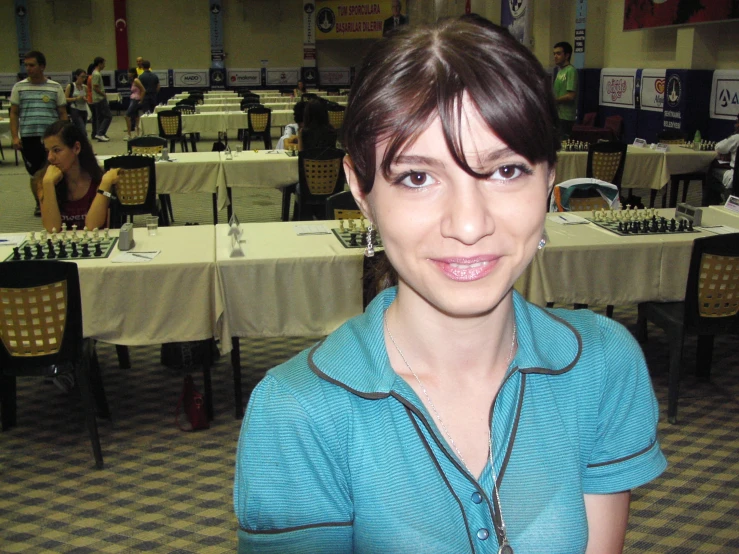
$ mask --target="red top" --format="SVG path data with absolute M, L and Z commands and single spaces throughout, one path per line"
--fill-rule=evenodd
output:
M 97 194 L 98 184 L 91 183 L 87 192 L 82 198 L 72 201 L 68 200 L 62 204 L 61 219 L 62 223 L 66 223 L 69 229 L 73 225 L 77 225 L 78 229 L 83 229 L 85 225 L 85 218 Z

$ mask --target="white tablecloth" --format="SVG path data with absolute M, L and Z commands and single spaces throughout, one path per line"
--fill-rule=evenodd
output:
M 255 223 L 243 225 L 242 247 L 246 256 L 239 258 L 230 258 L 230 239 L 227 235 L 228 226 L 223 224 L 216 226 L 216 245 L 217 267 L 224 294 L 226 323 L 223 330 L 224 336 L 259 336 L 264 337 L 297 335 L 316 336 L 330 333 L 348 319 L 362 312 L 362 283 L 363 249 L 345 249 L 333 234 L 297 236 L 294 230 L 295 223 Z M 327 227 L 335 226 L 336 222 L 320 222 Z
M 238 110 L 231 112 L 209 112 L 182 116 L 183 133 L 199 133 L 215 135 L 219 132 L 234 132 L 247 127 L 247 114 Z M 272 127 L 280 127 L 293 122 L 293 110 L 273 110 L 271 123 Z M 157 118 L 155 114 L 141 116 L 140 121 L 143 134 L 158 134 L 158 127 Z

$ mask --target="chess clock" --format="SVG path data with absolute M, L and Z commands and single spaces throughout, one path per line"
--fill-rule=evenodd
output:
M 702 209 L 694 207 L 686 203 L 678 203 L 676 208 L 675 219 L 678 221 L 682 219 L 693 223 L 694 226 L 701 226 L 702 214 Z

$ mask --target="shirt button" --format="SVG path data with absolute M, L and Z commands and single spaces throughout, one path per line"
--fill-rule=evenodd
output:
M 482 497 L 480 493 L 478 492 L 474 492 L 471 497 L 472 502 L 476 504 L 480 504 L 482 501 Z
M 477 531 L 477 538 L 483 541 L 487 539 L 489 537 L 489 533 L 487 529 L 483 528 L 482 528 Z

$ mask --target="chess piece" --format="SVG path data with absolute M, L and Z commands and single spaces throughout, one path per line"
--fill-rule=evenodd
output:
M 77 246 L 77 242 L 72 242 L 72 249 L 71 256 L 72 258 L 76 258 L 79 257 L 78 249 Z
M 64 242 L 60 242 L 59 250 L 57 258 L 62 259 L 64 259 L 68 257 L 67 251 L 66 250 L 66 246 Z
M 36 240 L 36 235 L 35 231 L 32 231 L 30 234 L 30 239 L 28 239 L 32 242 L 35 242 Z
M 97 258 L 98 257 L 102 256 L 103 252 L 102 253 L 101 243 L 100 242 L 96 242 L 94 254 Z
M 50 239 L 48 243 L 47 254 L 47 259 L 54 259 L 56 256 L 56 252 L 54 246 L 54 244 Z
M 676 228 L 676 220 L 673 218 L 670 220 L 669 229 L 671 232 L 675 232 Z
M 20 260 L 21 258 L 20 247 L 13 247 L 13 260 Z
M 24 248 L 24 259 L 27 260 L 32 259 L 33 255 L 31 246 L 29 245 L 25 245 Z
M 344 220 L 342 219 L 340 220 L 339 221 L 339 229 L 342 234 L 345 230 L 344 224 Z
M 35 259 L 43 259 L 44 257 L 43 247 L 42 247 L 41 243 L 36 243 L 36 254 Z
M 367 228 L 366 236 L 366 240 L 365 257 L 374 257 L 375 252 L 374 251 L 374 238 L 373 234 L 374 232 L 374 228 L 372 222 L 370 222 Z
M 82 247 L 82 257 L 87 258 L 91 257 L 90 256 L 90 252 L 89 245 L 87 242 L 83 242 Z
M 104 231 L 104 240 L 107 241 L 109 240 L 109 230 L 107 227 Z
M 357 245 L 358 247 L 357 238 L 357 234 L 355 233 L 351 233 L 350 236 L 350 246 L 356 247 Z

